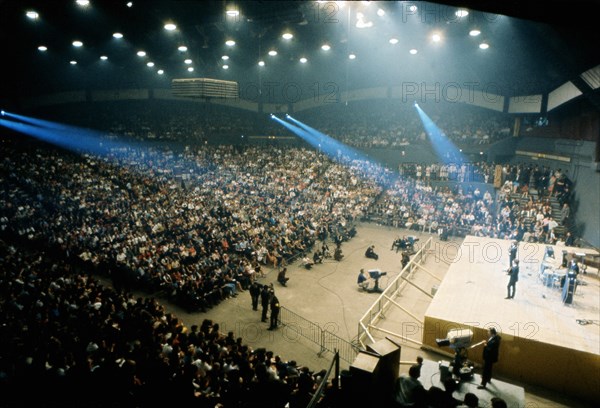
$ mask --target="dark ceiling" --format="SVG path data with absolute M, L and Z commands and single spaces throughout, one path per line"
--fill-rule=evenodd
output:
M 224 11 L 234 3 L 219 1 L 180 1 L 132 0 L 133 7 L 126 7 L 127 0 L 91 0 L 88 7 L 82 8 L 72 0 L 0 0 L 0 37 L 4 51 L 0 97 L 10 98 L 68 90 L 131 88 L 169 88 L 173 78 L 205 77 L 238 81 L 243 97 L 256 97 L 257 89 L 275 102 L 303 99 L 313 96 L 375 86 L 396 86 L 408 83 L 425 83 L 441 87 L 448 83 L 471 84 L 504 95 L 523 95 L 548 92 L 600 62 L 596 41 L 595 3 L 591 2 L 523 1 L 448 1 L 443 3 L 405 2 L 348 2 L 341 6 L 334 2 L 274 1 L 244 1 L 235 3 L 240 16 L 228 17 Z M 358 11 L 365 15 L 364 21 L 373 23 L 373 27 L 359 29 L 356 25 Z M 35 22 L 25 17 L 26 10 L 36 10 L 41 17 Z M 458 18 L 454 13 L 461 5 L 469 10 L 469 16 Z M 177 25 L 176 31 L 168 32 L 162 27 L 170 20 Z M 442 35 L 440 43 L 431 43 L 431 36 L 435 31 Z M 295 37 L 287 42 L 280 37 L 287 30 Z M 472 37 L 467 33 L 475 28 L 481 31 L 480 37 Z M 119 40 L 112 37 L 113 32 L 121 32 L 125 37 Z M 82 40 L 83 47 L 73 48 L 73 40 Z M 480 42 L 489 42 L 490 49 L 480 50 Z M 229 38 L 237 42 L 232 48 L 224 44 Z M 325 42 L 332 46 L 327 53 L 320 48 Z M 272 48 L 279 52 L 274 58 L 266 54 Z M 178 45 L 187 45 L 188 52 L 177 51 Z M 138 50 L 147 51 L 145 58 L 135 55 Z M 37 51 L 39 44 L 49 48 L 44 52 Z M 301 56 L 309 59 L 305 65 L 298 62 Z M 399 39 L 396 45 L 388 43 L 391 37 Z M 408 53 L 413 47 L 419 51 L 415 56 Z M 265 67 L 258 67 L 258 60 L 265 60 Z M 386 12 L 384 16 L 376 15 L 379 8 Z M 183 62 L 186 58 L 193 60 L 189 66 Z M 164 69 L 164 75 L 157 75 L 157 69 Z M 109 59 L 101 62 L 100 55 L 106 55 Z M 357 56 L 353 61 L 348 58 L 351 53 Z

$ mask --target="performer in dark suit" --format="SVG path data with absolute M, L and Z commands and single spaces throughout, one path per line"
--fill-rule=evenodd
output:
M 519 267 L 519 260 L 515 258 L 514 265 L 508 270 L 508 275 L 510 275 L 509 282 L 507 286 L 507 292 L 508 290 L 507 297 L 504 299 L 513 299 L 516 292 L 516 282 L 518 281 Z
M 579 272 L 579 267 L 576 260 L 572 258 L 569 268 L 565 277 L 564 282 L 562 288 L 562 299 L 563 303 L 567 304 L 571 304 L 573 301 L 573 296 L 575 292 L 577 284 L 577 276 Z
M 576 276 L 579 274 L 580 270 L 580 269 L 576 260 L 577 259 L 572 259 L 570 264 L 568 273 Z
M 513 241 L 509 249 L 509 268 L 512 268 L 513 264 L 513 263 L 517 257 L 518 245 L 517 241 Z
M 501 338 L 497 333 L 496 329 L 492 327 L 489 330 L 489 337 L 484 346 L 483 353 L 483 359 L 484 363 L 482 376 L 482 380 L 481 385 L 477 387 L 480 389 L 486 388 L 486 383 L 491 382 L 492 376 L 492 365 L 498 361 L 499 350 Z

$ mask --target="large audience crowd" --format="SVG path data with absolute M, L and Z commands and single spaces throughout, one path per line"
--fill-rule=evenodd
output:
M 471 235 L 531 242 L 554 244 L 569 239 L 570 235 L 556 233 L 556 226 L 568 227 L 572 217 L 569 205 L 572 192 L 572 182 L 561 170 L 527 164 L 503 165 L 500 183 L 503 187 L 493 196 L 494 189 L 488 184 L 485 188 L 469 182 L 474 181 L 493 182 L 495 176 L 494 165 L 483 162 L 468 165 L 408 164 L 401 166 L 400 172 L 411 176 L 397 179 L 370 209 L 369 216 L 374 220 L 392 226 L 436 233 L 442 237 Z M 561 207 L 558 214 L 551 204 L 554 196 Z M 459 181 L 457 183 L 433 183 L 437 181 Z M 536 190 L 536 195 L 530 194 L 530 186 Z
M 360 101 L 347 104 L 337 104 L 300 113 L 296 116 L 322 132 L 350 146 L 364 148 L 403 149 L 406 145 L 427 143 L 427 136 L 418 113 L 411 103 L 405 103 L 385 101 Z M 486 145 L 510 136 L 511 132 L 511 120 L 500 113 L 494 113 L 488 110 L 459 103 L 440 102 L 423 103 L 422 108 L 445 135 L 457 145 Z
M 176 152 L 160 148 L 116 152 L 113 158 L 104 159 L 88 155 L 82 156 L 46 149 L 14 149 L 0 164 L 4 188 L 0 195 L 0 231 L 4 237 L 18 237 L 34 246 L 54 248 L 73 260 L 110 274 L 118 285 L 135 285 L 152 292 L 163 291 L 179 304 L 190 310 L 203 310 L 248 287 L 267 263 L 277 266 L 310 250 L 318 236 L 347 236 L 353 221 L 362 216 L 381 189 L 375 180 L 364 176 L 372 170 L 367 164 L 358 162 L 337 163 L 312 150 L 297 148 L 285 150 L 251 147 L 237 149 L 232 146 L 202 146 Z M 232 289 L 231 282 L 240 283 Z
M 0 361 L 0 385 L 7 401 L 22 401 L 35 398 L 28 391 L 34 384 L 52 402 L 108 403 L 126 406 L 148 405 L 164 394 L 205 406 L 306 406 L 322 374 L 283 359 L 264 349 L 253 350 L 232 334 L 220 333 L 218 325 L 207 320 L 200 326 L 185 327 L 177 317 L 167 313 L 155 298 L 135 298 L 132 289 L 163 295 L 190 311 L 203 311 L 249 287 L 267 266 L 281 266 L 310 252 L 318 240 L 330 236 L 339 242 L 350 238 L 354 221 L 376 216 L 388 224 L 441 234 L 441 238 L 460 233 L 551 243 L 554 227 L 549 197 L 555 196 L 567 208 L 573 186 L 562 171 L 522 164 L 503 166 L 501 192 L 494 198 L 492 187 L 481 190 L 470 182 L 493 183 L 495 165 L 483 162 L 470 165 L 406 164 L 396 173 L 369 162 L 344 157 L 330 158 L 320 152 L 302 147 L 278 148 L 261 146 L 205 143 L 210 132 L 240 132 L 228 113 L 205 120 L 172 118 L 162 123 L 159 116 L 142 115 L 126 121 L 110 110 L 94 118 L 111 117 L 109 138 L 122 133 L 135 139 L 197 141 L 189 145 L 157 144 L 152 146 L 115 148 L 106 156 L 66 151 L 20 139 L 3 139 L 0 166 L 0 278 L 3 349 Z M 363 124 L 338 132 L 341 139 L 361 147 L 361 136 L 347 141 L 343 133 L 358 135 L 373 129 Z M 101 286 L 93 277 L 92 271 L 112 278 L 114 289 Z M 379 137 L 404 137 L 406 129 L 390 128 Z M 435 179 L 463 182 L 434 187 Z M 528 190 L 530 185 L 542 192 L 536 201 Z M 570 217 L 568 210 L 560 220 L 564 224 Z M 223 125 L 209 125 L 220 118 Z M 252 124 L 242 130 L 252 132 Z
M 63 106 L 49 107 L 43 113 L 51 118 L 64 117 L 69 123 L 105 131 L 113 137 L 147 141 L 173 141 L 193 143 L 209 143 L 216 139 L 234 141 L 253 136 L 281 136 L 290 134 L 285 128 L 264 115 L 240 109 L 225 108 L 216 104 L 153 100 L 149 101 L 117 101 L 98 103 L 68 105 L 67 111 Z M 411 103 L 380 101 L 358 101 L 347 104 L 332 104 L 292 114 L 302 121 L 349 146 L 364 148 L 403 149 L 410 144 L 428 144 L 427 136 L 418 114 Z M 499 113 L 461 103 L 437 102 L 423 103 L 422 108 L 445 135 L 459 146 L 488 145 L 511 135 L 511 119 Z
M 287 403 L 292 407 L 306 407 L 325 372 L 315 372 L 292 361 L 288 361 L 263 348 L 254 349 L 244 344 L 242 338 L 236 338 L 233 332 L 224 333 L 219 330 L 219 325 L 206 318 L 200 325 L 187 326 L 173 314 L 168 313 L 156 299 L 137 297 L 126 291 L 117 291 L 102 285 L 93 277 L 50 253 L 19 249 L 4 242 L 0 246 L 0 267 L 3 271 L 0 282 L 2 324 L 0 328 L 0 390 L 3 406 L 101 406 L 124 407 L 155 406 L 157 402 L 188 403 L 200 407 L 282 407 Z

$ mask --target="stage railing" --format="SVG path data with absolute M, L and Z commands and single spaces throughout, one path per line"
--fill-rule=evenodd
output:
M 279 319 L 282 326 L 302 337 L 318 345 L 320 350 L 317 354 L 319 357 L 327 351 L 334 353 L 339 353 L 339 357 L 348 363 L 352 363 L 358 354 L 359 348 L 355 345 L 348 341 L 325 329 L 321 328 L 318 324 L 306 319 L 283 306 L 280 309 Z
M 409 262 L 402 270 L 400 274 L 389 284 L 359 321 L 358 326 L 358 341 L 363 349 L 368 344 L 375 342 L 374 338 L 371 334 L 371 327 L 375 326 L 376 322 L 383 317 L 385 312 L 393 302 L 393 300 L 403 289 L 407 284 L 407 280 L 412 278 L 414 271 L 419 268 L 418 264 L 424 263 L 428 253 L 432 248 L 432 238 L 430 237 L 412 257 Z
M 332 388 L 336 391 L 338 391 L 340 386 L 339 381 L 340 368 L 339 361 L 340 356 L 338 352 L 335 352 L 335 354 L 326 373 L 323 378 L 308 405 L 307 404 L 307 408 L 313 408 L 317 407 L 320 401 L 324 394 L 330 378 L 333 373 L 333 377 L 331 381 Z

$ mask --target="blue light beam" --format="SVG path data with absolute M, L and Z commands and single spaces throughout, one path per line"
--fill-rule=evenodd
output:
M 293 133 L 306 141 L 313 146 L 319 147 L 319 144 L 315 137 L 310 134 L 299 127 L 289 123 L 283 120 L 272 114 L 271 113 L 271 118 L 280 124 Z
M 465 161 L 463 156 L 454 144 L 428 116 L 416 102 L 414 107 L 416 108 L 432 146 L 437 155 L 444 164 L 455 163 L 462 163 Z
M 21 133 L 72 151 L 81 151 L 102 156 L 115 155 L 118 151 L 123 151 L 131 146 L 121 142 L 107 140 L 104 133 L 92 130 L 65 125 L 36 119 L 13 114 L 6 112 L 0 119 L 0 125 L 19 133 Z M 21 120 L 22 121 L 6 120 L 7 116 Z
M 286 118 L 296 124 L 319 141 L 319 146 L 323 152 L 331 156 L 336 156 L 343 155 L 353 159 L 369 160 L 366 156 L 360 153 L 356 150 L 321 132 L 309 126 L 287 114 L 286 113 Z

